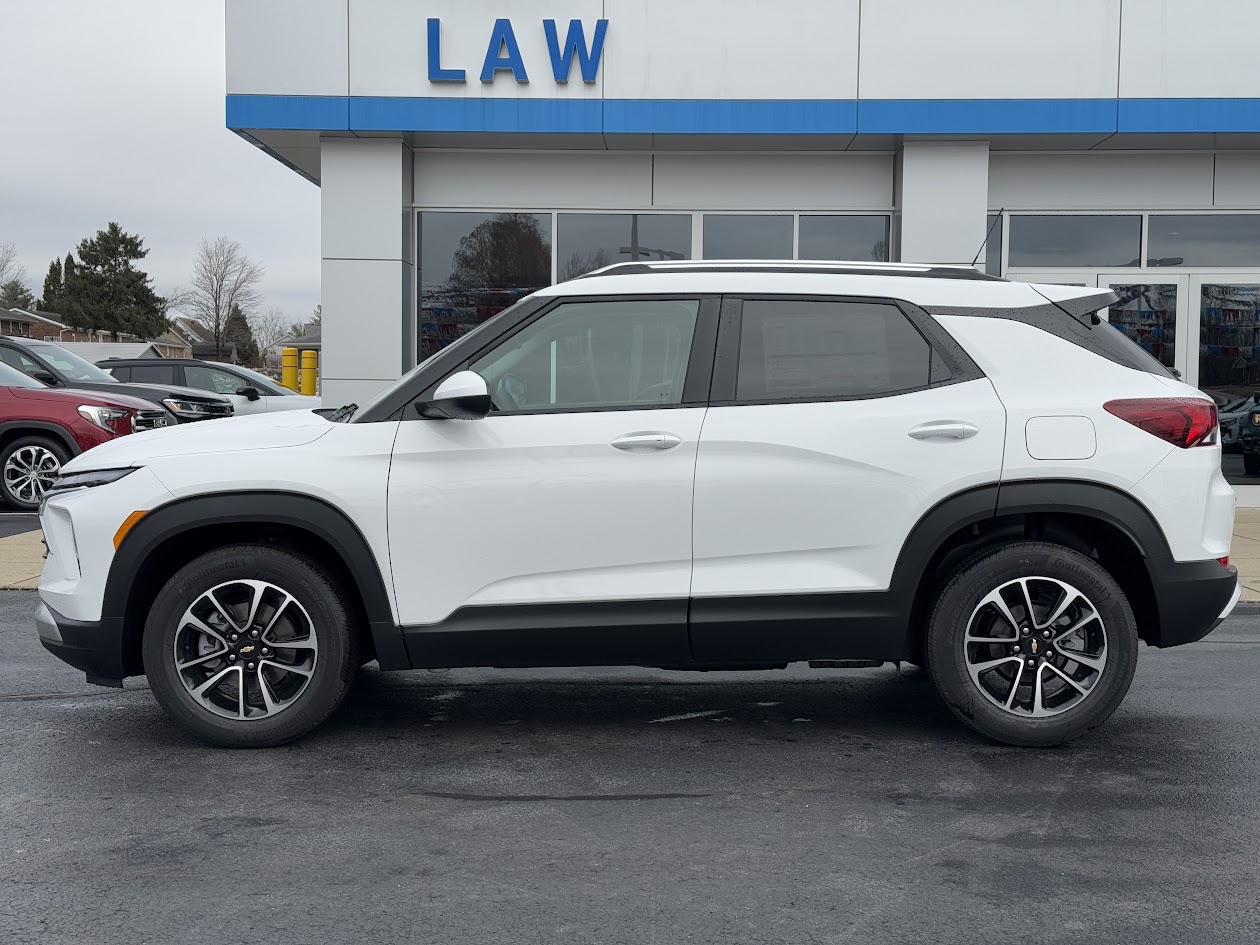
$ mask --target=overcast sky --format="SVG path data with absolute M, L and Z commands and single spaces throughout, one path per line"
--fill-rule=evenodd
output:
M 143 238 L 150 254 L 140 265 L 153 276 L 159 293 L 186 283 L 199 239 L 228 235 L 268 270 L 262 287 L 269 304 L 279 305 L 294 322 L 306 320 L 320 297 L 319 188 L 225 129 L 224 16 L 223 0 L 0 0 L 0 194 L 0 242 L 15 243 L 37 298 L 50 260 L 65 254 L 112 220 Z

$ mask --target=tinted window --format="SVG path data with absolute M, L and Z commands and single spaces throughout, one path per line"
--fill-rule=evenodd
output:
M 238 389 L 247 385 L 233 374 L 219 369 L 202 366 L 185 366 L 184 372 L 186 386 L 220 394 L 235 394 Z
M 798 258 L 816 260 L 859 261 L 888 262 L 888 240 L 889 218 L 885 216 L 857 216 L 801 215 L 799 222 Z
M 1019 267 L 1126 267 L 1139 265 L 1141 216 L 1072 215 L 1015 215 L 1009 221 L 1008 266 L 1012 269 Z
M 94 382 L 111 382 L 115 380 L 112 376 L 87 360 L 59 345 L 46 344 L 35 346 L 37 355 L 48 362 L 67 379 Z
M 985 272 L 990 275 L 1001 276 L 1001 264 L 1003 229 L 1001 214 L 988 215 L 986 226 L 985 263 Z
M 0 346 L 0 360 L 9 365 L 28 374 L 37 371 L 45 371 L 44 367 L 16 349 Z
M 931 347 L 895 306 L 875 303 L 776 300 L 745 300 L 742 321 L 736 397 L 743 402 L 800 398 L 859 397 L 926 387 L 930 382 Z
M 133 365 L 130 370 L 130 382 L 139 383 L 170 385 L 175 383 L 174 372 L 174 366 L 157 363 L 152 365 Z M 116 370 L 115 375 L 120 380 L 124 380 Z
M 510 213 L 426 212 L 419 214 L 419 246 L 417 352 L 421 361 L 534 290 L 551 284 L 551 249 L 550 214 Z
M 592 214 L 560 213 L 557 224 L 557 281 L 565 281 L 614 263 L 691 258 L 692 220 L 691 214 Z
M 791 259 L 793 218 L 789 215 L 762 215 L 708 214 L 703 219 L 703 253 L 705 259 Z
M 557 408 L 632 406 L 648 407 L 680 403 L 699 302 L 694 300 L 645 300 L 569 303 L 561 305 L 505 341 L 469 367 L 486 378 L 495 410 L 503 412 L 532 412 Z
M 118 381 L 126 383 L 130 381 L 130 367 L 110 367 L 105 369 L 109 373 Z
M 1260 215 L 1153 215 L 1149 219 L 1148 242 L 1148 266 L 1260 267 Z
M 10 387 L 32 389 L 40 389 L 47 386 L 7 363 L 0 363 L 0 387 Z M 7 353 L 10 349 L 0 349 L 0 351 Z M 8 358 L 3 359 L 7 362 Z

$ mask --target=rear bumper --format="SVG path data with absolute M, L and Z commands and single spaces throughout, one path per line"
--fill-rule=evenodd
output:
M 124 676 L 122 631 L 120 623 L 110 620 L 95 622 L 76 621 L 65 617 L 41 602 L 36 612 L 35 623 L 41 644 L 60 659 L 72 666 L 85 672 L 88 682 L 103 685 L 120 687 Z
M 1170 557 L 1146 559 L 1158 615 L 1158 629 L 1147 636 L 1147 642 L 1156 647 L 1170 647 L 1198 641 L 1212 631 L 1229 615 L 1242 593 L 1236 567 L 1223 568 L 1217 561 L 1175 562 Z

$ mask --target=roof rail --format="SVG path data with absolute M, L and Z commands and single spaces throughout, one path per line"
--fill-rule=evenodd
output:
M 663 273 L 736 272 L 817 274 L 872 275 L 989 281 L 1006 281 L 968 266 L 853 261 L 767 260 L 732 259 L 695 261 L 679 260 L 616 263 L 576 277 L 580 279 L 600 276 Z

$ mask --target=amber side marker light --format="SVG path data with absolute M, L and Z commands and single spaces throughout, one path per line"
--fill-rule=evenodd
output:
M 146 515 L 148 510 L 138 510 L 132 512 L 123 522 L 119 527 L 113 538 L 113 543 L 116 551 L 132 528 Z

